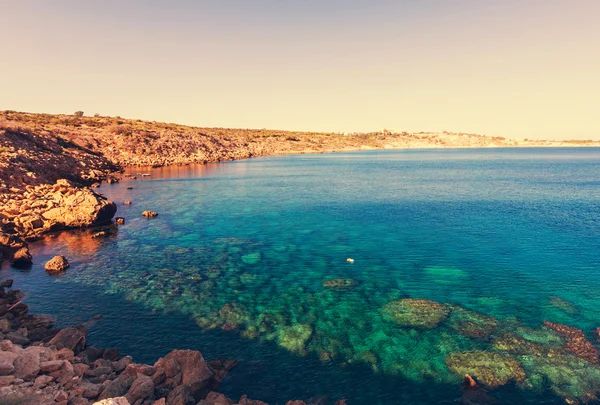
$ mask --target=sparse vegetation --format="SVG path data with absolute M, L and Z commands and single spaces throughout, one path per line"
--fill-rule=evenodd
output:
M 173 164 L 199 163 L 247 158 L 256 156 L 289 153 L 312 153 L 332 151 L 384 148 L 465 147 L 514 146 L 516 141 L 499 137 L 488 137 L 476 134 L 446 132 L 442 133 L 425 132 L 413 133 L 388 131 L 344 134 L 340 133 L 291 131 L 260 129 L 205 128 L 174 124 L 95 115 L 88 118 L 80 111 L 73 115 L 34 114 L 3 110 L 0 114 L 0 134 L 7 130 L 27 133 L 40 139 L 55 141 L 60 137 L 62 145 L 68 144 L 82 148 L 98 156 L 103 156 L 116 164 L 124 166 L 157 166 Z M 529 141 L 526 145 L 596 145 L 592 142 L 570 141 Z M 5 148 L 13 146 L 9 141 L 0 145 Z

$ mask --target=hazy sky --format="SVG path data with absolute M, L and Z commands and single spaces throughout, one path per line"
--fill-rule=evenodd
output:
M 118 1 L 0 0 L 0 109 L 58 113 L 85 112 L 204 126 L 340 131 L 396 130 L 473 132 L 507 137 L 600 139 L 600 0 L 407 0 L 403 1 L 313 0 Z

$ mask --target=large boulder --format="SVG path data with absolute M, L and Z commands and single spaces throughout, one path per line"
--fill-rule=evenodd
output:
M 140 373 L 132 384 L 127 393 L 125 397 L 129 402 L 133 404 L 141 400 L 150 400 L 154 399 L 154 384 L 151 377 Z
M 14 363 L 19 354 L 6 351 L 0 351 L 0 376 L 5 376 L 10 374 L 15 370 Z
M 67 269 L 70 265 L 67 260 L 64 256 L 54 256 L 52 259 L 45 264 L 45 270 L 49 272 L 61 272 Z
M 102 225 L 110 223 L 117 210 L 117 206 L 112 202 L 99 195 L 90 189 L 71 188 L 70 185 L 61 183 L 59 179 L 56 185 L 61 187 L 54 195 L 54 201 L 57 206 L 43 213 L 43 218 L 49 221 L 60 224 L 67 228 L 76 228 L 97 225 Z
M 183 399 L 191 397 L 197 402 L 201 400 L 210 390 L 215 383 L 214 373 L 212 369 L 204 359 L 200 352 L 191 350 L 174 350 L 155 364 L 155 368 L 164 370 L 165 376 L 164 386 L 170 389 L 174 389 L 180 387 L 175 395 Z M 169 405 L 172 402 L 168 400 Z
M 65 328 L 59 331 L 49 342 L 50 345 L 56 345 L 57 349 L 63 349 L 65 348 L 71 350 L 77 354 L 85 347 L 87 333 L 87 329 L 83 327 L 68 327 L 70 328 Z
M 29 251 L 28 247 L 23 247 L 19 249 L 13 254 L 12 261 L 12 263 L 17 266 L 23 267 L 24 266 L 30 266 L 32 263 L 32 257 Z
M 0 263 L 4 260 L 8 260 L 13 264 L 17 266 L 28 266 L 32 264 L 32 257 L 28 250 L 27 243 L 15 236 L 6 234 L 0 231 Z
M 118 377 L 109 383 L 99 396 L 98 399 L 101 400 L 111 398 L 124 396 L 128 392 L 134 381 L 134 377 L 126 373 L 121 373 Z
M 14 361 L 14 374 L 15 378 L 19 378 L 28 381 L 35 378 L 40 371 L 40 355 L 34 351 L 22 351 L 17 357 Z

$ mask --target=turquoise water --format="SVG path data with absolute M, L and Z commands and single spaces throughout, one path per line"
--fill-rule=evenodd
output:
M 270 157 L 229 163 L 151 170 L 151 176 L 100 187 L 100 191 L 119 204 L 118 216 L 125 216 L 127 223 L 106 239 L 92 239 L 84 231 L 65 234 L 31 245 L 36 264 L 26 273 L 4 267 L 0 277 L 15 277 L 18 287 L 30 293 L 27 300 L 35 312 L 54 313 L 62 325 L 105 314 L 90 334 L 91 345 L 116 346 L 140 361 L 151 363 L 174 347 L 199 349 L 208 357 L 236 358 L 240 363 L 223 384 L 222 391 L 236 398 L 243 394 L 274 403 L 297 399 L 346 397 L 349 404 L 412 404 L 453 403 L 460 395 L 460 378 L 467 372 L 489 385 L 489 393 L 502 403 L 561 403 L 562 399 L 581 400 L 600 387 L 600 367 L 568 350 L 567 339 L 541 323 L 545 320 L 578 328 L 596 345 L 592 332 L 600 322 L 600 149 L 510 149 L 382 151 Z M 60 278 L 44 274 L 43 263 L 54 254 L 65 254 L 73 266 Z M 160 216 L 150 220 L 140 217 L 144 209 L 156 210 Z M 133 200 L 132 206 L 121 205 L 124 200 Z

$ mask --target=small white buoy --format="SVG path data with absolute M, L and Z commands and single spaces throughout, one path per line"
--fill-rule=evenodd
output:
M 354 263 L 354 259 L 351 258 L 347 258 L 346 262 L 347 261 L 349 263 Z

